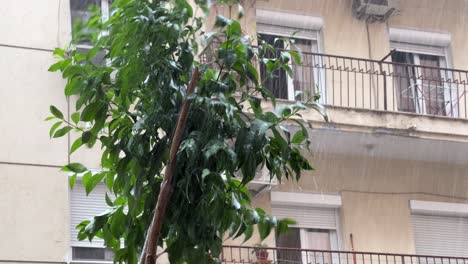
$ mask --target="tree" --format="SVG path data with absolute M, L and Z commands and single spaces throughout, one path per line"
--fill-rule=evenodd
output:
M 282 233 L 292 221 L 268 215 L 260 208 L 252 208 L 247 184 L 254 179 L 257 168 L 266 166 L 272 178 L 299 180 L 302 170 L 312 170 L 311 166 L 302 153 L 308 150 L 310 141 L 299 112 L 308 107 L 322 110 L 312 99 L 306 102 L 276 106 L 275 98 L 263 83 L 277 71 L 282 69 L 292 76 L 291 62 L 300 63 L 300 54 L 293 51 L 278 51 L 266 43 L 261 43 L 257 49 L 252 44 L 252 38 L 243 34 L 239 21 L 220 16 L 215 19 L 216 32 L 202 32 L 203 17 L 194 15 L 193 7 L 185 0 L 160 1 L 154 0 L 115 0 L 112 6 L 112 14 L 107 22 L 97 18 L 90 20 L 73 40 L 87 38 L 94 47 L 87 53 L 82 53 L 72 47 L 67 50 L 56 49 L 54 53 L 60 60 L 50 67 L 50 71 L 60 71 L 67 82 L 64 95 L 77 101 L 70 121 L 54 105 L 50 108 L 52 115 L 48 120 L 56 120 L 49 133 L 53 137 L 61 137 L 72 131 L 80 136 L 71 145 L 71 153 L 82 147 L 91 147 L 100 142 L 102 150 L 101 171 L 92 173 L 83 164 L 73 163 L 64 166 L 63 170 L 72 173 L 69 185 L 73 186 L 78 173 L 82 173 L 82 182 L 88 194 L 101 181 L 107 185 L 106 201 L 111 209 L 79 224 L 79 239 L 103 238 L 106 246 L 114 249 L 116 262 L 137 263 L 140 254 L 144 263 L 154 263 L 156 259 L 156 245 L 163 246 L 171 263 L 217 263 L 225 237 L 244 237 L 249 240 L 257 226 L 261 239 L 267 238 L 272 229 Z M 266 64 L 268 75 L 260 81 L 255 61 Z M 284 122 L 295 122 L 300 129 L 293 135 L 283 126 Z M 106 63 L 95 62 L 98 54 L 105 53 Z M 207 47 L 214 42 L 219 46 L 215 52 L 209 53 Z M 266 99 L 275 109 L 268 111 L 261 104 Z M 198 0 L 196 5 L 206 11 L 207 4 Z M 199 40 L 207 45 L 199 47 Z M 267 50 L 270 55 L 264 59 Z

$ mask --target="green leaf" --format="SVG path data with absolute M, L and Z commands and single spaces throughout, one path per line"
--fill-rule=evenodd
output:
M 263 220 L 258 223 L 258 229 L 261 241 L 262 239 L 263 241 L 266 237 L 267 238 L 271 231 L 272 225 L 269 218 L 267 217 L 266 216 Z
M 253 225 L 248 225 L 245 230 L 244 235 L 245 235 L 244 240 L 244 242 L 248 241 L 253 235 L 253 231 L 254 231 Z
M 216 15 L 215 22 L 215 27 L 224 27 L 228 25 L 230 25 L 234 22 L 232 20 L 220 15 L 218 15 L 217 17 Z
M 290 56 L 294 59 L 294 62 L 296 65 L 300 65 L 301 63 L 301 54 L 300 56 L 299 52 L 291 50 L 286 51 L 288 52 Z
M 92 135 L 91 131 L 87 131 L 83 132 L 81 137 L 83 145 L 84 144 L 85 144 L 91 141 L 92 137 Z
M 61 121 L 56 122 L 54 125 L 53 124 L 49 131 L 49 135 L 51 139 L 54 134 L 57 128 L 64 122 Z
M 106 177 L 105 182 L 106 185 L 108 190 L 112 192 L 113 190 L 114 178 L 114 174 L 109 172 Z
M 108 172 L 98 172 L 100 173 L 91 174 L 91 178 L 86 181 L 85 188 L 87 195 L 103 180 L 107 173 Z
M 58 130 L 54 133 L 53 138 L 58 138 L 63 136 L 67 134 L 67 133 L 73 129 L 73 128 L 69 126 L 65 126 L 67 127 L 64 127 Z
M 76 112 L 72 114 L 71 117 L 72 121 L 76 124 L 78 124 L 78 123 L 80 119 L 80 113 L 78 112 Z
M 85 189 L 86 195 L 89 195 L 90 191 L 89 192 L 90 188 L 87 186 L 90 186 L 92 181 L 92 173 L 89 171 L 83 175 L 81 181 L 82 179 L 82 184 Z
M 105 200 L 107 205 L 113 207 L 111 206 L 115 206 L 114 205 L 112 201 L 108 195 L 107 191 L 105 194 Z
M 98 117 L 97 114 L 105 105 L 105 104 L 98 102 L 94 102 L 85 107 L 81 114 L 81 118 L 80 116 L 81 121 L 83 121 L 87 122 L 92 121 Z
M 297 131 L 294 135 L 292 139 L 292 143 L 295 144 L 299 144 L 303 142 L 304 140 L 305 138 L 306 140 L 306 135 L 305 135 L 303 130 L 301 129 Z
M 55 48 L 53 52 L 53 55 L 57 57 L 58 58 L 64 58 L 65 56 L 65 50 L 60 48 Z
M 56 106 L 51 105 L 50 108 L 50 112 L 56 117 L 60 119 L 64 119 L 64 116 L 62 112 L 55 107 Z
M 73 189 L 77 176 L 76 172 L 75 174 L 72 175 L 69 179 L 69 185 L 71 189 Z
M 65 171 L 70 171 L 76 173 L 82 173 L 88 170 L 87 169 L 87 168 L 80 163 L 71 163 L 67 165 L 66 165 L 61 169 Z
M 76 139 L 72 145 L 70 149 L 70 154 L 74 153 L 75 151 L 83 145 L 82 138 L 80 137 Z
M 241 27 L 239 21 L 233 20 L 230 25 L 229 23 L 226 30 L 226 35 L 231 37 L 238 38 L 239 38 L 242 33 Z
M 82 87 L 82 83 L 78 78 L 74 78 L 74 79 L 69 80 L 65 88 L 65 95 L 68 96 L 79 94 L 80 91 Z
M 54 64 L 49 67 L 48 71 L 53 72 L 55 72 L 62 69 L 62 61 L 60 61 Z
M 80 75 L 84 73 L 84 69 L 82 65 L 67 65 L 69 66 L 65 67 L 62 73 L 63 78 L 72 78 L 78 75 Z

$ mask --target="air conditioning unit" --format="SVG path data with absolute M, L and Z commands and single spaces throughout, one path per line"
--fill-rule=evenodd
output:
M 365 20 L 370 23 L 377 22 L 384 22 L 392 15 L 398 13 L 399 9 L 400 0 L 353 0 L 352 8 L 354 16 L 361 20 Z
M 266 166 L 262 168 L 257 169 L 255 177 L 248 185 L 248 188 L 254 191 L 259 191 L 265 188 L 266 187 L 279 184 L 278 183 L 278 179 L 274 178 L 270 180 L 270 174 Z

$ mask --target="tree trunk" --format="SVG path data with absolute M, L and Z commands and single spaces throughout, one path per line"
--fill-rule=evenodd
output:
M 142 258 L 140 258 L 142 264 L 155 264 L 158 257 L 157 254 L 157 245 L 159 238 L 161 229 L 164 219 L 166 210 L 168 206 L 173 189 L 172 182 L 172 178 L 175 170 L 177 154 L 181 142 L 186 120 L 188 115 L 188 111 L 190 106 L 190 102 L 187 97 L 194 92 L 199 76 L 199 69 L 195 68 L 193 75 L 188 87 L 186 97 L 181 108 L 172 140 L 172 142 L 169 153 L 169 158 L 157 202 L 152 220 L 148 230 L 142 254 Z

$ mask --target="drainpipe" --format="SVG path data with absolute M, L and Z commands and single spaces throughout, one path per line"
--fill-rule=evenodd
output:
M 355 251 L 354 244 L 353 235 L 354 234 L 350 233 L 350 239 L 351 247 L 351 251 L 355 252 L 353 251 Z M 355 253 L 352 254 L 353 258 L 353 264 L 357 264 L 356 255 Z

